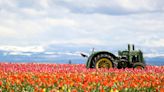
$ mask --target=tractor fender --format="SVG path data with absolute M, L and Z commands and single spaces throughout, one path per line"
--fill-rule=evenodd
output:
M 94 58 L 95 57 L 100 54 L 108 54 L 109 55 L 114 59 L 118 58 L 113 54 L 107 51 L 98 51 L 93 53 L 88 57 L 88 59 L 86 63 L 86 68 L 92 68 L 91 65 L 92 61 Z

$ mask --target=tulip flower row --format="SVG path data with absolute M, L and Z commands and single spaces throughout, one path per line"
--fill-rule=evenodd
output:
M 139 92 L 153 92 L 164 91 L 164 66 L 147 66 L 146 69 L 142 70 L 136 69 L 102 69 L 97 70 L 95 69 L 89 69 L 85 68 L 85 65 L 81 64 L 47 64 L 27 63 L 0 63 L 0 91 L 5 92 L 23 92 L 21 91 L 28 92 L 134 92 L 132 91 Z

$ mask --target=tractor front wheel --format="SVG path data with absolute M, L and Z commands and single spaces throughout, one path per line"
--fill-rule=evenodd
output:
M 134 63 L 133 68 L 136 69 L 144 69 L 145 67 L 145 65 L 141 63 Z

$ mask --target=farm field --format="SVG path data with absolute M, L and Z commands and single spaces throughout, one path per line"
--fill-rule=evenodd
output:
M 0 63 L 0 92 L 164 92 L 164 66 L 147 66 L 145 70 L 135 69 L 102 69 L 98 70 L 94 69 L 86 69 L 84 64 L 50 64 L 28 63 Z

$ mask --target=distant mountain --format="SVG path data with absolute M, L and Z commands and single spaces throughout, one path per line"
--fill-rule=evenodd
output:
M 4 47 L 0 49 L 0 62 L 36 62 L 53 63 L 65 63 L 65 64 L 70 62 L 74 64 L 85 64 L 86 62 L 86 58 L 81 57 L 80 54 L 82 52 L 88 54 L 92 52 L 92 48 L 83 46 L 78 46 L 71 44 L 73 45 L 51 45 L 47 47 L 44 48 L 44 49 L 40 47 L 39 48 L 33 47 L 28 48 L 27 46 L 25 50 L 24 49 L 22 46 L 21 48 L 17 47 Z M 162 55 L 153 55 L 148 54 L 150 55 L 145 56 L 145 60 L 147 64 L 152 65 L 164 65 L 164 56 Z M 95 50 L 97 51 L 100 50 L 106 50 L 111 52 L 117 55 L 117 48 L 115 49 L 107 49 L 110 47 L 96 46 Z M 123 48 L 120 49 L 124 50 Z
M 71 63 L 75 63 L 77 64 L 84 63 L 84 58 L 80 56 L 80 52 L 12 52 L 0 51 L 0 61 L 3 62 L 40 62 L 55 63 L 69 63 L 67 62 L 71 61 Z
M 153 57 L 151 58 L 150 56 L 149 58 L 145 58 L 146 63 L 150 65 L 153 65 L 164 66 L 164 57 Z
M 84 58 L 80 56 L 80 52 L 71 52 L 73 53 L 67 52 L 33 52 L 35 53 L 31 52 L 22 53 L 6 52 L 2 52 L 1 50 L 0 55 L 0 61 L 5 62 L 42 62 L 47 63 L 45 62 L 50 63 L 69 63 L 70 60 L 72 62 L 70 63 L 77 64 L 82 64 L 86 63 L 86 58 Z M 146 63 L 150 65 L 160 65 L 158 66 L 164 65 L 164 57 L 154 57 L 152 58 L 148 57 L 150 58 L 145 58 Z

